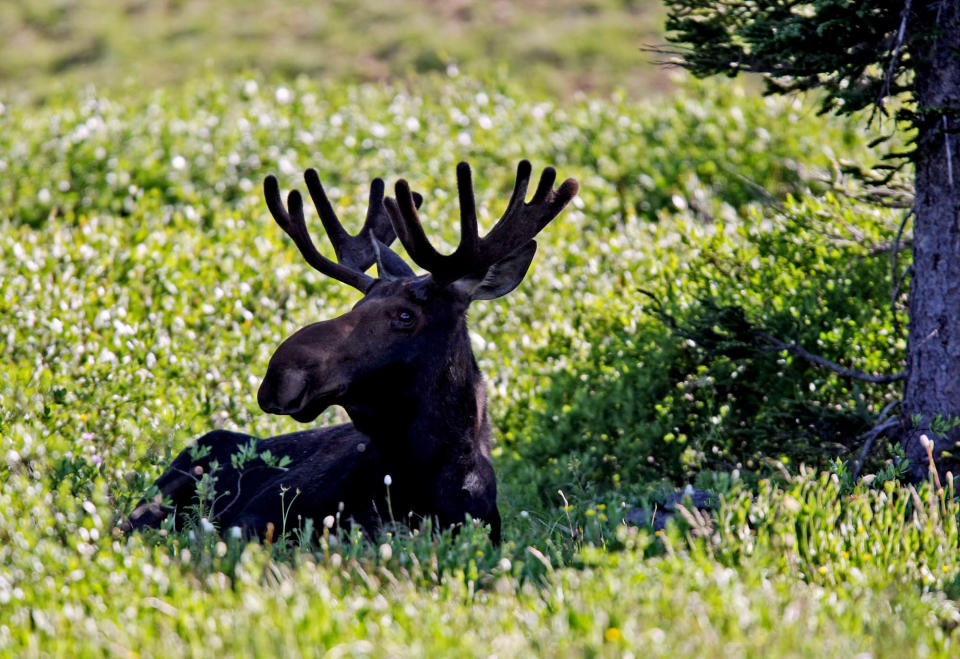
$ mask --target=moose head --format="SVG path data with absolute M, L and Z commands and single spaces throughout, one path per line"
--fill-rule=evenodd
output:
M 480 239 L 470 166 L 463 162 L 456 167 L 460 206 L 461 243 L 451 255 L 438 254 L 425 235 L 417 210 L 420 201 L 403 178 L 396 185 L 396 199 L 383 199 L 383 184 L 378 178 L 372 185 L 367 220 L 358 235 L 348 235 L 337 218 L 313 169 L 306 172 L 306 183 L 339 261 L 335 263 L 319 253 L 307 233 L 301 196 L 293 190 L 284 209 L 275 177 L 267 177 L 264 188 L 268 206 L 279 225 L 291 236 L 308 263 L 323 273 L 360 290 L 365 296 L 351 311 L 335 319 L 312 324 L 291 335 L 274 353 L 257 397 L 263 411 L 291 416 L 301 422 L 311 421 L 329 405 L 340 404 L 347 409 L 355 423 L 364 424 L 364 412 L 377 414 L 379 406 L 408 396 L 403 386 L 464 379 L 464 373 L 437 373 L 470 362 L 465 321 L 466 310 L 472 301 L 493 299 L 511 292 L 524 277 L 537 249 L 533 237 L 562 210 L 577 192 L 577 183 L 570 178 L 554 191 L 555 170 L 546 168 L 531 202 L 524 201 L 531 172 L 529 161 L 519 163 L 515 187 L 505 213 L 487 235 Z M 418 276 L 389 246 L 394 230 L 412 260 L 429 274 Z M 376 262 L 379 278 L 369 277 L 364 271 Z

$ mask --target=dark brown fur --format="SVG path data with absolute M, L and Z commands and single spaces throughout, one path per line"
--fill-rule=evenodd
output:
M 501 541 L 496 481 L 491 459 L 491 431 L 484 384 L 470 346 L 465 317 L 471 301 L 504 296 L 521 282 L 537 248 L 532 238 L 576 195 L 576 182 L 569 180 L 554 191 L 555 172 L 548 167 L 530 204 L 524 199 L 531 166 L 524 161 L 518 169 L 517 184 L 505 216 L 486 238 L 478 238 L 470 169 L 463 163 L 457 168 L 464 240 L 452 256 L 438 255 L 427 243 L 415 211 L 420 201 L 401 180 L 397 185 L 397 201 L 383 198 L 383 182 L 373 182 L 367 221 L 357 237 L 344 233 L 313 171 L 307 173 L 307 184 L 340 259 L 336 264 L 317 253 L 306 231 L 299 193 L 291 193 L 284 208 L 275 179 L 269 176 L 264 187 L 271 212 L 313 267 L 361 290 L 366 295 L 351 311 L 335 319 L 307 325 L 283 342 L 273 355 L 257 397 L 262 410 L 309 423 L 331 404 L 343 406 L 353 423 L 265 439 L 221 430 L 197 439 L 198 446 L 181 453 L 157 482 L 158 500 L 140 502 L 125 525 L 132 529 L 158 525 L 172 512 L 178 525 L 196 499 L 203 474 L 215 479 L 215 498 L 200 508 L 222 527 L 237 526 L 249 534 L 263 536 L 272 525 L 275 534 L 340 513 L 341 521 L 359 523 L 372 537 L 387 518 L 409 523 L 432 517 L 442 528 L 464 522 L 467 515 L 490 525 L 492 541 Z M 238 470 L 230 458 L 254 438 L 257 456 L 268 450 L 274 459 L 289 458 L 284 470 L 255 458 Z M 418 277 L 387 245 L 398 234 L 412 259 L 432 273 Z M 381 276 L 375 280 L 363 272 L 376 260 Z

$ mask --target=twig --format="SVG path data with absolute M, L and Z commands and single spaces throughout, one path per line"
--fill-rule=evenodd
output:
M 650 299 L 656 307 L 656 316 L 671 329 L 679 332 L 680 329 L 674 318 L 665 311 L 663 304 L 657 295 L 650 291 L 640 288 L 636 288 L 637 291 Z
M 809 222 L 795 213 L 791 213 L 776 197 L 759 183 L 740 173 L 728 168 L 729 172 L 760 193 L 767 207 L 771 208 L 778 214 L 802 227 L 818 233 L 840 245 L 855 245 L 862 244 L 865 240 L 863 234 L 854 227 L 844 222 L 842 226 L 853 234 L 853 239 L 815 227 Z
M 894 243 L 892 253 L 892 268 L 893 276 L 896 277 L 898 262 L 898 257 L 899 247 L 906 224 L 910 218 L 914 215 L 914 207 L 911 207 L 904 216 L 898 228 L 898 231 Z
M 875 439 L 889 429 L 895 426 L 899 423 L 899 417 L 894 417 L 884 420 L 886 416 L 893 407 L 901 401 L 895 400 L 889 403 L 883 410 L 878 418 L 878 423 L 873 428 L 857 437 L 855 441 L 866 440 L 856 461 L 852 474 L 852 480 L 856 481 L 866 457 L 870 450 Z
M 904 41 L 907 23 L 912 3 L 912 0 L 906 0 L 902 14 L 901 22 L 887 74 L 879 97 L 876 104 L 883 108 L 883 100 L 890 92 L 893 77 L 896 66 L 899 60 L 899 53 Z
M 898 267 L 898 258 L 899 248 L 903 232 L 908 221 L 914 213 L 914 207 L 911 207 L 904 216 L 899 226 L 892 252 L 891 261 L 891 266 L 892 276 L 894 283 L 891 296 L 891 310 L 893 317 L 893 322 L 896 335 L 899 336 L 900 330 L 899 324 L 896 313 L 896 301 L 899 296 L 901 286 L 908 272 L 911 271 L 912 266 L 905 271 L 903 277 L 898 277 L 897 273 Z
M 818 355 L 812 353 L 797 344 L 789 344 L 762 332 L 756 332 L 758 337 L 770 343 L 779 350 L 784 350 L 805 359 L 814 364 L 830 370 L 844 377 L 880 384 L 888 383 L 903 380 L 906 376 L 905 371 L 892 374 L 873 375 L 857 370 L 849 369 Z
M 876 186 L 868 188 L 861 194 L 855 198 L 865 201 L 872 204 L 880 205 L 887 208 L 902 208 L 906 209 L 911 207 L 913 203 L 913 196 L 912 192 L 902 189 L 898 189 L 894 183 L 886 187 L 880 186 Z
M 943 326 L 939 324 L 939 326 L 933 329 L 920 343 L 917 347 L 918 349 L 923 346 L 928 342 L 939 334 L 939 329 Z
M 216 514 L 215 518 L 219 518 L 221 516 L 230 508 L 236 503 L 239 498 L 241 494 L 241 487 L 242 479 L 246 472 L 242 471 L 239 476 L 237 482 L 237 492 L 233 499 L 220 512 Z
M 872 375 L 865 372 L 847 368 L 811 352 L 796 344 L 785 342 L 761 331 L 753 330 L 752 335 L 772 345 L 779 350 L 785 350 L 817 365 L 828 369 L 844 377 L 880 384 L 889 383 L 906 379 L 906 373 L 902 371 L 892 374 Z M 680 328 L 673 317 L 665 311 L 662 304 L 655 294 L 649 291 L 637 288 L 637 291 L 649 297 L 657 306 L 657 316 L 674 331 L 679 332 Z
M 893 242 L 878 244 L 870 248 L 868 255 L 872 257 L 884 254 L 888 252 L 892 252 L 895 246 Z M 902 241 L 902 248 L 911 249 L 913 244 L 910 240 Z
M 901 288 L 907 277 L 911 276 L 914 270 L 913 265 L 910 265 L 896 281 L 894 287 L 892 294 L 892 300 L 894 301 L 899 297 Z M 895 311 L 894 310 L 893 317 L 895 331 L 899 336 L 900 330 L 899 322 L 897 320 Z M 893 311 L 893 302 L 890 309 Z
M 896 399 L 889 402 L 881 411 L 877 418 L 877 423 L 882 423 L 889 413 L 895 406 L 900 404 L 900 400 Z
M 942 115 L 942 120 L 945 143 L 948 185 L 952 188 L 954 179 L 952 165 L 952 152 L 949 139 L 948 121 L 946 115 Z
M 783 204 L 774 195 L 758 182 L 732 168 L 724 167 L 727 171 L 735 176 L 758 192 L 764 199 L 769 207 L 771 207 L 781 215 L 802 225 L 807 225 L 801 218 L 789 212 Z
M 169 470 L 179 473 L 188 477 L 198 483 L 200 479 L 192 473 L 183 470 L 178 468 L 172 468 Z

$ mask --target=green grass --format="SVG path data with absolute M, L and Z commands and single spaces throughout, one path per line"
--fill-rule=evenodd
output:
M 324 84 L 247 76 L 204 76 L 148 93 L 136 82 L 109 94 L 64 90 L 39 107 L 10 101 L 0 115 L 0 654 L 7 656 L 357 655 L 850 656 L 953 656 L 958 613 L 958 509 L 951 483 L 943 494 L 899 484 L 896 449 L 880 443 L 870 467 L 872 482 L 852 486 L 844 462 L 860 448 L 849 439 L 893 395 L 887 387 L 859 388 L 774 352 L 751 353 L 736 333 L 735 314 L 859 368 L 891 371 L 902 357 L 903 339 L 889 310 L 889 253 L 874 250 L 895 231 L 900 215 L 856 202 L 857 185 L 839 174 L 841 162 L 866 159 L 864 133 L 851 124 L 819 117 L 797 100 L 762 100 L 720 85 L 688 85 L 675 98 L 650 104 L 590 96 L 557 105 L 508 81 L 439 75 L 392 86 Z M 296 328 L 350 308 L 355 294 L 310 270 L 266 213 L 259 191 L 261 176 L 276 171 L 283 187 L 299 185 L 302 169 L 316 165 L 344 220 L 357 223 L 370 177 L 407 177 L 426 197 L 423 213 L 432 234 L 455 240 L 454 163 L 467 158 L 474 165 L 481 224 L 489 228 L 504 206 L 521 156 L 581 180 L 579 200 L 541 236 L 539 254 L 525 283 L 505 300 L 475 305 L 471 315 L 477 356 L 488 378 L 506 542 L 495 550 L 478 527 L 454 537 L 393 530 L 371 543 L 335 532 L 305 543 L 292 528 L 279 542 L 259 546 L 195 528 L 124 537 L 113 528 L 178 450 L 214 426 L 270 435 L 300 428 L 293 420 L 265 415 L 255 406 L 255 391 L 272 349 Z M 690 515 L 657 536 L 619 523 L 630 506 L 654 500 L 662 489 L 693 481 L 713 487 L 725 502 L 712 523 Z M 673 333 L 640 287 L 653 294 L 677 323 L 700 332 L 696 341 Z M 808 419 L 822 417 L 835 425 L 811 428 Z
M 53 89 L 96 83 L 101 89 L 130 79 L 146 86 L 184 82 L 202 71 L 235 72 L 251 69 L 291 77 L 303 73 L 316 80 L 381 81 L 421 73 L 460 69 L 471 75 L 487 74 L 493 68 L 524 82 L 525 86 L 565 97 L 575 90 L 629 89 L 638 94 L 669 86 L 667 75 L 639 50 L 645 45 L 658 42 L 663 10 L 656 1 L 595 0 L 587 3 L 564 0 L 525 2 L 429 2 L 370 0 L 276 3 L 265 12 L 262 3 L 240 0 L 205 2 L 122 0 L 35 0 L 6 2 L 0 8 L 0 86 L 12 95 L 28 94 L 40 99 Z

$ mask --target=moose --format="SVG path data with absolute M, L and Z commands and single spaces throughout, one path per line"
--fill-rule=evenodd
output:
M 471 348 L 465 317 L 471 301 L 495 299 L 512 291 L 523 279 L 537 250 L 534 238 L 577 195 L 578 183 L 570 178 L 555 189 L 556 170 L 546 167 L 530 202 L 525 202 L 532 166 L 525 160 L 519 163 L 514 189 L 505 213 L 484 237 L 479 236 L 471 168 L 464 162 L 457 166 L 461 238 L 453 254 L 440 254 L 429 242 L 417 213 L 422 199 L 403 178 L 395 184 L 395 198 L 385 197 L 382 179 L 372 181 L 366 219 L 359 233 L 350 236 L 338 219 L 314 169 L 306 170 L 305 182 L 337 258 L 336 262 L 319 253 L 307 230 L 300 192 L 290 191 L 285 208 L 274 175 L 264 181 L 265 200 L 274 219 L 292 239 L 308 264 L 323 274 L 358 289 L 365 296 L 343 316 L 308 325 L 284 340 L 272 356 L 257 395 L 262 410 L 309 423 L 331 405 L 343 406 L 352 422 L 263 439 L 224 430 L 211 431 L 179 454 L 155 483 L 157 496 L 140 502 L 123 526 L 128 530 L 159 526 L 173 512 L 175 525 L 183 525 L 192 505 L 207 491 L 209 518 L 224 528 L 238 526 L 247 536 L 269 537 L 310 519 L 318 521 L 333 515 L 359 526 L 372 539 L 388 514 L 413 525 L 428 517 L 444 528 L 463 523 L 467 514 L 490 525 L 490 540 L 499 544 L 501 530 L 496 480 L 491 460 L 491 428 L 484 382 Z M 420 276 L 389 246 L 397 236 L 412 261 L 428 273 Z M 378 278 L 365 274 L 376 263 Z

